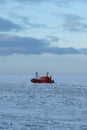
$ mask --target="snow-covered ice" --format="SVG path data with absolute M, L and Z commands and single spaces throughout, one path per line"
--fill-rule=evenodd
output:
M 68 83 L 68 78 L 64 77 L 58 78 L 56 76 L 56 83 L 54 84 L 33 84 L 29 82 L 28 77 L 24 76 L 19 78 L 16 76 L 11 77 L 5 76 L 0 76 L 0 130 L 87 130 L 87 85 L 86 78 L 80 78 L 78 81 L 78 78 L 70 78 L 69 76 L 69 81 Z

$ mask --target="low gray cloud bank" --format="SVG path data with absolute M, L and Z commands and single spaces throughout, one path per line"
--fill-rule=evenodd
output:
M 70 54 L 85 54 L 86 56 L 87 52 L 87 49 L 77 49 L 70 47 L 66 48 L 54 47 L 49 47 L 50 43 L 49 44 L 46 40 L 33 38 L 34 37 L 23 37 L 13 36 L 15 37 L 10 36 L 6 36 L 6 37 L 2 35 L 0 37 L 0 55 L 3 56 L 15 54 L 22 54 L 26 55 L 39 54 L 48 53 L 61 55 Z

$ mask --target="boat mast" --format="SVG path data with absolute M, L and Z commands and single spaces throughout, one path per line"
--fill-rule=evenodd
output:
M 36 73 L 35 76 L 36 74 L 36 79 L 38 79 L 38 72 L 36 72 Z

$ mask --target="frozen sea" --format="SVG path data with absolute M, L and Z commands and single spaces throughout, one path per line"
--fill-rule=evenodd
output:
M 1 74 L 0 79 L 0 130 L 87 130 L 87 76 L 54 76 L 55 84 L 34 84 L 30 83 L 30 76 L 15 76 L 17 75 L 11 76 L 12 75 L 2 76 Z

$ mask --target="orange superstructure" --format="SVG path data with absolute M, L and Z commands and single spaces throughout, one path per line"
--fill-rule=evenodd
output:
M 31 82 L 36 83 L 54 83 L 54 81 L 51 76 L 50 75 L 49 77 L 47 72 L 46 76 L 44 76 L 38 77 L 38 73 L 36 71 L 36 78 L 32 78 L 31 81 Z

